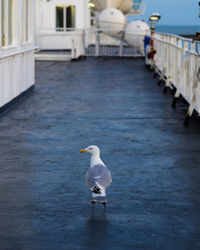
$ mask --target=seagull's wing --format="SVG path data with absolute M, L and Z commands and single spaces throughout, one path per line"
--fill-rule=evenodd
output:
M 98 182 L 101 186 L 105 188 L 109 186 L 111 184 L 112 180 L 111 174 L 107 167 L 104 165 L 103 165 L 97 164 L 99 165 L 95 165 L 91 167 L 90 167 L 86 174 L 86 186 L 91 189 L 93 187 L 97 184 L 95 183 Z

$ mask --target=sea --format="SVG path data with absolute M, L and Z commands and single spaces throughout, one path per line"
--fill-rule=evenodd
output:
M 189 26 L 191 25 L 186 26 L 182 25 L 183 26 L 169 25 L 156 25 L 155 27 L 158 32 L 174 34 L 179 35 L 195 35 L 197 31 L 198 33 L 200 30 L 200 25 L 198 26 Z

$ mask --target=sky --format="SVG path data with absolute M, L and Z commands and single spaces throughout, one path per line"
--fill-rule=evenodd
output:
M 199 9 L 198 0 L 143 0 L 143 4 L 147 5 L 146 6 L 146 10 L 144 14 L 135 17 L 132 19 L 143 19 L 147 21 L 150 15 L 155 12 L 161 14 L 161 18 L 159 22 L 159 25 L 199 25 L 200 27 Z

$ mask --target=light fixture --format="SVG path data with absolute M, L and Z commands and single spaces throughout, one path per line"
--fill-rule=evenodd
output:
M 160 20 L 161 16 L 159 13 L 154 13 L 149 17 L 149 21 L 151 25 L 151 34 L 153 34 L 155 30 L 155 24 Z
M 160 20 L 161 16 L 159 13 L 154 13 L 149 17 L 149 21 L 152 22 L 156 23 L 157 22 Z
M 89 4 L 88 2 L 89 7 L 94 8 L 95 6 L 95 4 L 94 3 L 90 1 Z

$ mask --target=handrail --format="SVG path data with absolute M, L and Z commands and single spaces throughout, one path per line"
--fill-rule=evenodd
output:
M 160 75 L 161 76 L 159 81 L 165 81 L 165 88 L 172 86 L 176 88 L 176 92 L 174 98 L 175 101 L 181 94 L 189 104 L 188 112 L 187 113 L 187 117 L 191 116 L 195 109 L 200 116 L 200 59 L 197 46 L 199 46 L 200 43 L 191 39 L 185 38 L 180 36 L 156 32 L 153 36 L 154 44 L 157 53 L 154 60 L 152 60 L 152 67 L 154 66 L 156 72 L 161 72 Z M 174 107 L 174 100 L 173 105 Z
M 26 49 L 21 50 L 19 51 L 15 51 L 5 55 L 1 55 L 0 58 L 0 60 L 6 58 L 22 54 L 30 51 L 36 50 L 40 47 L 36 46 L 34 46 L 34 47 Z
M 191 42 L 192 42 L 194 41 L 190 38 L 183 37 L 175 34 L 162 32 L 156 32 L 156 34 L 162 35 L 170 37 L 172 37 L 186 41 Z
M 159 41 L 172 46 L 180 49 L 183 49 L 183 47 L 180 47 L 173 43 L 165 40 L 163 40 L 160 38 L 156 38 L 158 37 L 154 38 L 155 39 L 158 41 Z M 193 42 L 193 40 L 187 41 L 189 40 L 184 40 L 184 37 L 182 40 L 182 37 L 177 36 L 173 36 L 173 37 L 181 40 L 184 41 L 195 43 L 196 45 L 199 44 L 200 46 L 200 42 L 196 41 Z M 188 50 L 190 49 L 185 49 L 186 52 L 191 54 L 198 55 L 198 52 L 196 48 L 196 52 L 194 51 Z

